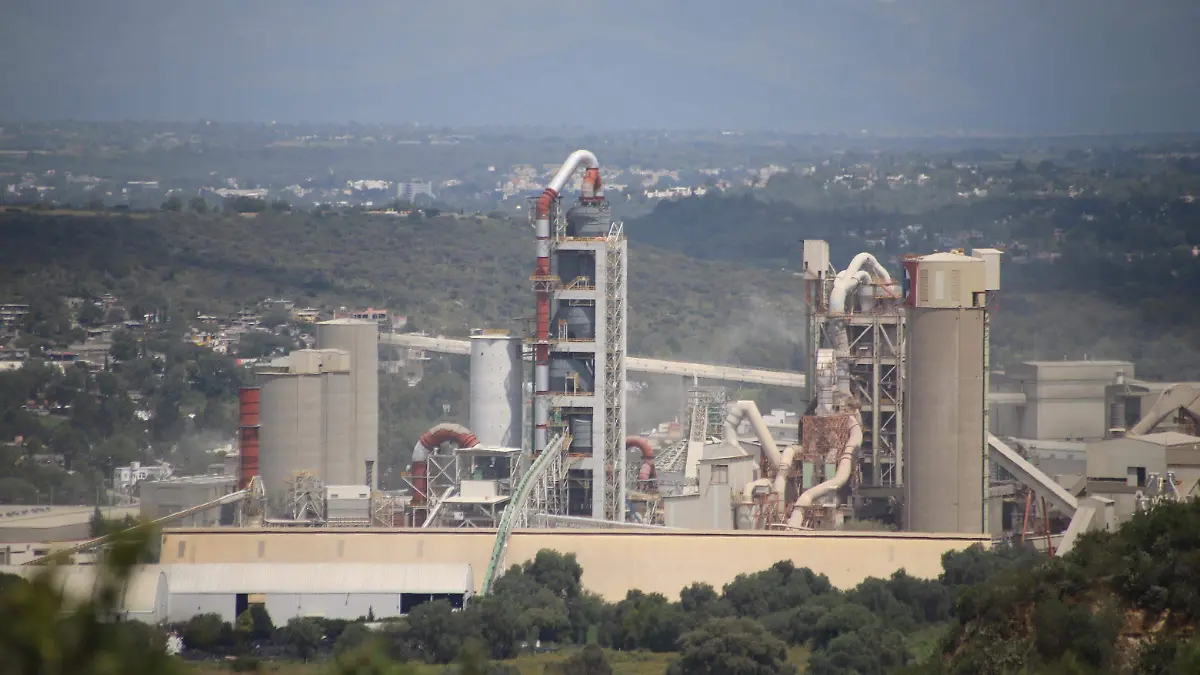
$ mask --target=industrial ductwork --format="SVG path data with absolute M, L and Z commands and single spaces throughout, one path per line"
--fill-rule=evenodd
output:
M 625 445 L 626 449 L 633 448 L 640 450 L 643 460 L 639 470 L 638 478 L 643 481 L 652 479 L 656 477 L 656 470 L 654 464 L 654 454 L 652 446 L 649 440 L 643 437 L 637 436 L 628 436 L 625 440 Z
M 550 256 L 550 218 L 551 208 L 569 179 L 581 165 L 585 168 L 581 199 L 589 201 L 603 198 L 597 157 L 588 150 L 575 150 L 565 161 L 537 201 L 534 226 L 535 230 L 537 263 L 532 279 L 535 285 L 536 300 L 535 369 L 535 398 L 534 421 L 535 428 L 533 450 L 536 455 L 545 449 L 548 439 L 550 379 L 550 333 L 551 285 L 553 281 Z
M 1153 431 L 1155 427 L 1173 413 L 1182 409 L 1190 416 L 1200 419 L 1200 390 L 1187 384 L 1176 383 L 1169 386 L 1162 391 L 1155 403 L 1147 413 L 1132 427 L 1125 434 L 1129 436 L 1145 435 Z
M 835 353 L 838 360 L 836 367 L 837 373 L 837 388 L 845 394 L 849 394 L 849 364 L 845 360 L 851 356 L 849 338 L 844 320 L 851 297 L 857 295 L 860 312 L 869 310 L 874 302 L 873 276 L 885 285 L 891 284 L 891 276 L 872 254 L 863 252 L 855 256 L 847 268 L 836 275 L 829 299 L 829 315 L 836 323 L 834 332 L 835 338 Z
M 413 503 L 419 505 L 425 504 L 428 498 L 428 457 L 443 443 L 453 441 L 461 448 L 471 448 L 479 446 L 479 441 L 471 431 L 462 425 L 451 423 L 442 423 L 431 428 L 420 437 L 413 450 L 411 462 L 414 488 Z
M 737 428 L 743 419 L 747 419 L 759 440 L 764 453 L 775 472 L 774 479 L 760 479 L 749 484 L 744 489 L 744 496 L 748 499 L 752 497 L 753 491 L 757 486 L 770 486 L 773 491 L 781 497 L 786 494 L 787 479 L 797 451 L 797 446 L 790 446 L 781 452 L 775 442 L 754 401 L 744 400 L 729 404 L 724 422 L 724 444 L 734 446 L 740 451 L 740 442 L 737 435 Z
M 848 482 L 853 471 L 854 463 L 857 452 L 863 441 L 863 435 L 861 415 L 856 412 L 854 416 L 849 436 L 843 449 L 837 458 L 836 471 L 834 477 L 807 490 L 799 496 L 789 523 L 790 526 L 799 527 L 803 525 L 804 509 L 812 506 L 817 500 L 835 492 Z
M 724 421 L 724 444 L 733 446 L 741 450 L 737 429 L 743 419 L 747 419 L 760 442 L 764 452 L 773 467 L 778 467 L 782 461 L 782 456 L 769 431 L 754 401 L 750 400 L 744 400 L 730 403 L 727 408 L 727 414 Z

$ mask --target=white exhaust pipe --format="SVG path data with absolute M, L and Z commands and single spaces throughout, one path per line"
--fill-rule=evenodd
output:
M 778 469 L 782 460 L 782 456 L 769 431 L 754 401 L 750 400 L 744 400 L 729 404 L 724 422 L 724 444 L 733 445 L 741 450 L 737 433 L 737 428 L 743 418 L 747 418 L 772 466 Z
M 798 499 L 789 524 L 794 527 L 802 526 L 804 514 L 802 508 L 811 507 L 817 500 L 835 492 L 847 483 L 852 473 L 856 454 L 863 441 L 863 433 L 860 413 L 854 415 L 850 436 L 838 458 L 836 472 L 834 477 L 805 491 Z

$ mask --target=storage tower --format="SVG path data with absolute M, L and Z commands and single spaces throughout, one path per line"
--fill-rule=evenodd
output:
M 345 485 L 357 482 L 355 466 L 350 459 L 353 396 L 350 355 L 342 350 L 299 350 L 255 371 L 260 395 L 258 468 L 267 494 L 269 513 L 274 516 L 283 516 L 288 512 L 285 495 L 291 490 L 298 476 L 309 476 L 326 484 Z
M 350 376 L 352 392 L 351 407 L 351 437 L 345 460 L 352 468 L 349 476 L 339 483 L 347 485 L 367 485 L 374 489 L 377 485 L 378 438 L 379 430 L 378 325 L 370 321 L 350 319 L 337 319 L 316 324 L 317 349 L 341 349 L 350 354 Z
M 522 448 L 522 340 L 505 332 L 484 331 L 470 337 L 469 411 L 470 419 L 469 427 L 482 445 L 512 448 Z
M 957 253 L 939 253 L 905 260 L 903 290 L 908 311 L 906 422 L 904 432 L 907 455 L 905 471 L 905 529 L 910 531 L 974 533 L 986 532 L 985 496 L 988 484 L 988 469 L 985 415 L 986 409 L 989 287 L 986 260 Z

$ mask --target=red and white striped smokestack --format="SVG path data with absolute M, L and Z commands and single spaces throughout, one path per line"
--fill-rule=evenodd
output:
M 581 165 L 586 169 L 583 188 L 587 197 L 594 198 L 594 187 L 599 180 L 598 161 L 594 154 L 586 150 L 577 150 L 570 154 L 536 203 L 535 227 L 537 263 L 533 277 L 535 283 L 537 307 L 536 312 L 536 331 L 534 345 L 535 369 L 535 404 L 534 417 L 535 433 L 533 451 L 539 454 L 548 444 L 549 403 L 550 291 L 548 284 L 551 272 L 550 257 L 550 216 L 551 208 L 569 179 Z M 590 188 L 593 195 L 586 194 Z

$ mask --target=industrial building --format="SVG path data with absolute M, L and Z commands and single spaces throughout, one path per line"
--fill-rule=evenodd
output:
M 721 584 L 785 558 L 827 575 L 842 588 L 903 569 L 917 576 L 935 576 L 944 552 L 1002 540 L 1032 541 L 1052 552 L 1069 550 L 1084 531 L 1110 528 L 1159 500 L 1191 497 L 1200 482 L 1200 388 L 1137 381 L 1131 363 L 1119 361 L 1029 362 L 994 373 L 990 362 L 991 314 L 998 305 L 1002 252 L 991 248 L 902 256 L 892 271 L 871 253 L 859 253 L 839 270 L 825 241 L 804 241 L 802 294 L 807 305 L 805 374 L 638 358 L 627 355 L 627 246 L 623 225 L 610 214 L 594 153 L 574 151 L 530 208 L 536 260 L 531 278 L 533 325 L 526 336 L 482 329 L 466 340 L 379 332 L 375 322 L 341 319 L 318 324 L 316 349 L 297 351 L 257 370 L 255 386 L 242 390 L 236 477 L 146 485 L 144 511 L 164 525 L 234 523 L 237 527 L 166 531 L 163 562 L 245 564 L 249 580 L 275 565 L 428 564 L 470 566 L 480 577 L 446 572 L 471 592 L 484 593 L 509 562 L 531 559 L 541 547 L 576 554 L 585 570 L 584 585 L 613 599 L 634 588 L 673 594 L 690 582 Z M 470 362 L 469 424 L 438 423 L 415 440 L 406 489 L 381 493 L 377 476 L 380 345 L 468 355 Z M 179 592 L 198 608 L 212 604 L 232 614 L 253 595 L 298 614 L 329 611 L 340 588 L 345 615 L 382 601 L 404 611 L 405 598 L 457 593 L 410 580 L 395 584 L 347 578 L 332 567 L 308 595 L 290 581 L 206 585 L 209 571 L 181 572 Z M 626 434 L 631 372 L 689 377 L 691 384 L 678 426 L 647 438 Z M 809 407 L 801 414 L 761 413 L 755 400 L 734 400 L 700 378 L 804 388 Z M 579 197 L 569 208 L 561 203 L 563 189 L 582 171 Z M 850 532 L 863 527 L 893 527 L 898 533 Z
M 460 608 L 473 593 L 474 584 L 470 564 L 370 564 L 338 562 L 319 564 L 253 563 L 164 565 L 169 599 L 169 621 L 185 621 L 199 614 L 214 613 L 231 623 L 253 603 L 262 604 L 276 624 L 282 625 L 292 618 L 317 617 L 353 620 L 372 615 L 380 619 L 405 615 L 415 606 L 434 599 L 445 599 Z
M 761 571 L 783 559 L 827 576 L 836 588 L 850 589 L 868 577 L 887 578 L 899 568 L 918 578 L 935 578 L 942 572 L 941 555 L 977 544 L 988 546 L 990 539 L 983 535 L 868 532 L 795 532 L 639 529 L 519 529 L 509 538 L 507 560 L 511 565 L 533 560 L 540 550 L 547 549 L 574 555 L 583 569 L 582 586 L 614 603 L 634 589 L 677 597 L 680 590 L 693 583 L 707 583 L 719 589 L 738 575 Z M 205 530 L 184 529 L 164 531 L 162 561 L 165 567 L 212 563 L 250 563 L 269 568 L 282 564 L 379 563 L 443 566 L 467 563 L 476 570 L 489 568 L 496 542 L 495 530 L 467 528 L 457 529 L 370 528 L 311 531 L 279 528 L 251 529 L 222 528 Z M 474 576 L 475 591 L 484 593 L 486 577 Z
M 281 625 L 293 618 L 314 617 L 354 620 L 370 615 L 380 618 L 403 616 L 421 603 L 441 599 L 461 608 L 473 594 L 475 585 L 470 564 L 362 564 L 337 562 L 318 564 L 240 563 L 146 565 L 134 570 L 117 604 L 118 612 L 111 618 L 149 623 L 184 622 L 200 614 L 216 614 L 230 624 L 252 604 L 262 604 L 275 623 Z M 93 600 L 100 568 L 88 565 L 46 568 L 30 566 L 0 567 L 0 573 L 14 574 L 30 579 L 49 572 L 53 585 L 66 597 L 68 608 Z
M 152 624 L 158 624 L 168 619 L 168 607 L 167 578 L 160 566 L 143 566 L 134 570 L 120 597 L 116 599 L 116 615 L 108 618 L 119 620 L 136 620 Z M 20 566 L 0 567 L 0 574 L 12 574 L 31 580 L 41 575 L 48 574 L 55 589 L 61 593 L 68 609 L 93 601 L 100 568 L 94 565 L 55 566 L 51 568 L 22 565 Z
M 156 520 L 198 505 L 210 502 L 237 490 L 237 477 L 230 475 L 213 475 L 175 478 L 158 481 L 148 481 L 140 484 L 139 516 L 144 519 Z M 190 527 L 214 526 L 233 523 L 232 511 L 223 512 L 219 508 L 195 513 L 177 522 L 179 526 Z

